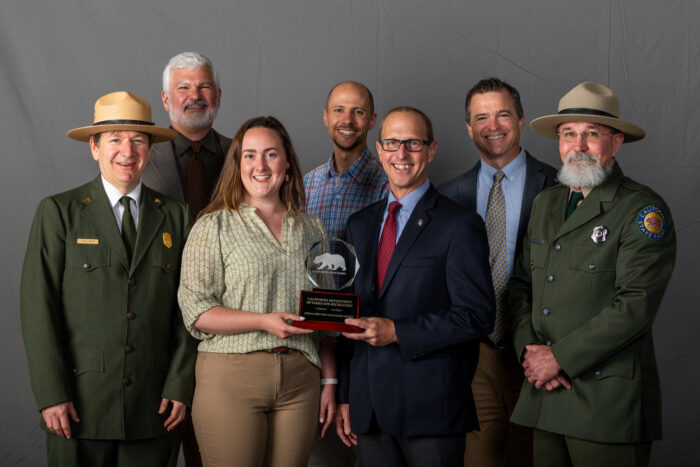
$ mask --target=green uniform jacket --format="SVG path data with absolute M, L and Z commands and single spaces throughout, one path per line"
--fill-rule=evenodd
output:
M 176 300 L 181 254 L 186 238 L 189 212 L 185 205 L 142 186 L 136 247 L 132 264 L 128 265 L 124 244 L 100 177 L 93 181 L 73 190 L 44 199 L 39 204 L 31 230 L 21 280 L 20 308 L 23 338 L 28 359 L 31 384 L 39 410 L 66 401 L 73 401 L 81 422 L 72 424 L 73 437 L 92 439 L 144 439 L 166 435 L 163 423 L 169 413 L 157 415 L 162 397 L 190 404 L 194 385 L 195 342 L 185 330 Z
M 652 325 L 674 266 L 676 251 L 676 238 L 670 211 L 662 199 L 650 189 L 624 176 L 616 162 L 612 173 L 604 183 L 592 191 L 565 222 L 569 187 L 557 186 L 544 191 L 535 200 L 522 252 L 510 284 L 510 309 L 512 313 L 515 349 L 520 357 L 528 343 L 550 345 L 555 358 L 572 383 L 572 390 L 561 388 L 551 392 L 537 389 L 525 380 L 511 420 L 515 423 L 594 442 L 631 443 L 660 439 L 662 435 L 660 388 L 652 337 Z M 648 229 L 643 226 L 645 216 L 649 222 Z M 592 238 L 596 230 L 598 244 Z

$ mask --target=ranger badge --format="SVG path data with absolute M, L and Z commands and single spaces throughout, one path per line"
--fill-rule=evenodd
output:
M 593 230 L 591 237 L 594 243 L 598 244 L 606 241 L 606 238 L 608 231 L 605 226 L 596 226 Z
M 172 246 L 172 241 L 171 234 L 167 232 L 163 232 L 162 235 L 163 243 L 167 248 L 171 248 Z

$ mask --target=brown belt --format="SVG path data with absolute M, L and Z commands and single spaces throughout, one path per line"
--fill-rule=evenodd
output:
M 261 351 L 268 353 L 273 353 L 284 354 L 289 353 L 295 350 L 287 347 L 281 346 L 280 347 L 276 347 L 271 349 L 265 349 Z

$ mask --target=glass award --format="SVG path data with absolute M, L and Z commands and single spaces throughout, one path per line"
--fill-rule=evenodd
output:
M 293 321 L 294 325 L 305 329 L 338 331 L 345 332 L 363 332 L 362 328 L 345 324 L 344 319 L 349 318 L 357 318 L 359 311 L 359 295 L 342 291 L 352 285 L 360 266 L 353 246 L 335 237 L 329 237 L 314 243 L 307 254 L 305 265 L 307 277 L 314 286 L 314 290 L 302 290 L 300 296 L 299 316 L 305 317 L 305 321 Z

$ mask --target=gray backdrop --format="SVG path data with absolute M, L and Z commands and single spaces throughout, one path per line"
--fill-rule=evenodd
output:
M 321 112 L 331 84 L 346 79 L 360 80 L 373 91 L 379 116 L 393 106 L 407 104 L 423 109 L 434 121 L 439 154 L 430 167 L 430 179 L 438 184 L 473 166 L 478 156 L 464 126 L 464 97 L 469 87 L 484 76 L 494 75 L 509 81 L 521 91 L 527 119 L 556 111 L 558 99 L 579 81 L 594 80 L 610 86 L 621 99 L 622 116 L 642 126 L 649 134 L 643 141 L 623 146 L 619 160 L 626 174 L 656 189 L 673 209 L 679 244 L 677 266 L 654 328 L 664 399 L 664 440 L 653 445 L 653 465 L 700 465 L 698 409 L 693 396 L 700 388 L 700 320 L 697 279 L 700 187 L 698 154 L 700 119 L 700 4 L 696 0 L 504 1 L 303 0 L 213 1 L 0 0 L 0 95 L 4 110 L 0 113 L 2 210 L 0 238 L 4 280 L 0 281 L 1 318 L 0 325 L 0 465 L 29 466 L 45 464 L 44 435 L 37 429 L 37 412 L 29 385 L 18 317 L 18 294 L 21 265 L 34 209 L 42 197 L 72 188 L 93 178 L 98 171 L 86 145 L 66 138 L 66 130 L 91 123 L 94 100 L 114 90 L 130 90 L 151 100 L 156 123 L 168 124 L 160 102 L 161 70 L 171 56 L 192 49 L 211 57 L 219 69 L 223 92 L 221 110 L 214 126 L 229 137 L 246 118 L 262 114 L 275 114 L 288 128 L 306 171 L 326 161 L 331 151 Z M 526 130 L 521 142 L 535 155 L 558 167 L 560 163 L 555 142 Z M 376 130 L 369 135 L 373 147 Z

